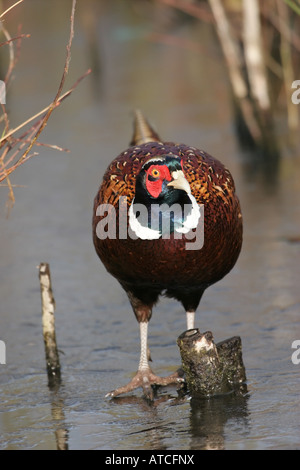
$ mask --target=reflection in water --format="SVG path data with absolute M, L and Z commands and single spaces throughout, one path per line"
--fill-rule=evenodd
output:
M 230 420 L 232 425 L 235 422 L 239 422 L 240 427 L 242 426 L 245 430 L 239 432 L 240 435 L 246 433 L 249 423 L 249 412 L 247 406 L 248 396 L 238 396 L 234 394 L 216 397 L 209 399 L 203 399 L 199 400 L 191 399 L 191 408 L 190 419 L 191 431 L 190 429 L 191 439 L 190 448 L 197 450 L 221 450 L 226 448 L 225 443 L 225 426 Z
M 248 435 L 249 425 L 248 394 L 233 393 L 206 399 L 195 399 L 178 392 L 178 397 L 168 394 L 158 396 L 151 402 L 141 397 L 131 396 L 114 398 L 112 403 L 124 406 L 132 406 L 139 415 L 143 417 L 141 429 L 128 433 L 128 437 L 138 435 L 146 449 L 160 450 L 176 448 L 177 439 L 186 436 L 184 450 L 221 450 L 226 448 L 227 424 L 232 429 L 238 428 L 239 437 Z M 181 421 L 179 409 L 181 405 L 185 408 L 185 415 L 188 410 L 188 402 L 190 406 L 189 421 Z M 173 408 L 171 422 L 168 418 L 168 411 Z M 175 447 L 170 446 L 171 441 Z
M 180 403 L 181 398 L 175 398 L 172 395 L 167 394 L 159 396 L 155 396 L 153 401 L 141 397 L 131 396 L 117 397 L 113 399 L 114 403 L 124 406 L 125 405 L 133 405 L 135 409 L 138 409 L 139 415 L 147 419 L 147 424 L 137 431 L 130 432 L 128 436 L 140 435 L 147 439 L 147 448 L 159 450 L 167 450 L 168 446 L 165 442 L 166 434 L 169 432 L 170 422 L 166 422 L 164 414 L 158 408 L 165 403 L 170 406 L 171 402 L 174 405 Z
M 257 183 L 262 186 L 267 193 L 275 193 L 278 189 L 279 174 L 281 157 L 278 151 L 274 151 L 274 154 L 269 153 L 264 155 L 261 151 L 250 151 L 243 150 L 242 155 L 242 165 L 241 165 L 245 181 L 248 183 Z
M 55 432 L 55 437 L 57 448 L 57 450 L 68 450 L 68 432 L 67 427 L 65 421 L 65 411 L 64 413 L 65 405 L 62 384 L 49 385 L 49 389 L 51 393 L 50 397 L 51 399 L 51 414 L 53 421 L 53 425 Z

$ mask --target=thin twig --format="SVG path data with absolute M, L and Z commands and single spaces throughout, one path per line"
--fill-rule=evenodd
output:
M 71 56 L 71 47 L 74 35 L 74 18 L 75 14 L 76 0 L 72 0 L 72 7 L 70 21 L 70 30 L 69 39 L 66 48 L 66 56 L 63 73 L 61 79 L 56 95 L 50 105 L 15 128 L 9 131 L 9 121 L 3 105 L 3 112 L 5 123 L 5 128 L 2 136 L 0 140 L 0 148 L 6 146 L 0 156 L 1 167 L 0 172 L 0 182 L 6 179 L 8 187 L 10 188 L 10 200 L 12 200 L 11 195 L 13 186 L 7 177 L 22 164 L 38 153 L 30 153 L 34 145 L 46 146 L 61 151 L 68 151 L 67 149 L 63 149 L 55 145 L 37 143 L 38 138 L 45 127 L 50 116 L 54 109 L 61 104 L 63 100 L 69 96 L 77 86 L 91 71 L 89 68 L 73 85 L 66 93 L 61 94 L 68 73 Z M 10 49 L 10 55 L 9 74 L 15 65 L 16 60 L 14 55 L 13 44 L 13 39 L 21 39 L 25 35 L 21 35 L 17 38 L 11 38 L 7 32 L 6 36 Z M 37 121 L 18 138 L 14 137 L 15 133 L 33 121 Z M 28 146 L 20 158 L 16 161 L 17 156 L 26 144 Z M 17 150 L 13 152 L 6 159 L 7 154 L 17 145 Z
M 24 1 L 25 0 L 20 0 L 18 1 L 14 4 L 12 5 L 3 12 L 0 16 L 0 20 L 12 9 L 16 6 Z
M 40 142 L 36 142 L 35 146 L 40 146 L 48 148 L 62 152 L 66 152 L 66 153 L 70 152 L 70 150 L 66 148 L 63 148 L 57 145 L 53 144 L 49 144 Z M 26 143 L 28 143 L 31 141 L 28 139 L 23 141 Z
M 67 73 L 68 73 L 69 65 L 71 57 L 71 47 L 74 34 L 74 18 L 75 12 L 76 0 L 72 0 L 72 7 L 70 25 L 70 34 L 69 41 L 67 47 L 67 52 L 64 70 L 58 90 L 56 95 L 45 116 L 40 127 L 26 150 L 21 157 L 20 161 L 26 158 L 30 151 L 33 146 L 41 133 L 46 126 L 49 118 L 57 104 L 60 95 L 63 88 Z
M 0 29 L 2 29 L 2 31 L 5 37 L 9 47 L 9 63 L 8 68 L 4 81 L 7 84 L 8 81 L 15 64 L 15 56 L 14 52 L 13 43 L 11 40 L 12 39 L 8 31 L 4 27 L 2 23 L 0 23 Z
M 9 189 L 8 195 L 8 199 L 6 205 L 8 209 L 8 215 L 10 211 L 10 208 L 14 205 L 15 199 L 13 188 L 13 185 L 12 185 L 9 177 L 7 175 L 6 182 L 7 180 L 7 185 Z M 2 159 L 0 159 L 0 163 L 3 168 L 4 168 L 4 164 Z
M 25 141 L 25 137 L 30 143 L 30 141 L 33 137 L 38 127 L 39 123 L 38 123 L 34 125 L 29 129 L 18 139 L 16 139 L 12 137 L 10 138 L 9 142 L 3 152 L 4 157 L 5 155 L 5 151 L 6 153 L 11 152 L 11 150 L 18 144 L 19 144 L 18 149 L 5 160 L 5 167 L 7 167 L 14 161 L 16 157 L 19 153 L 25 146 L 27 142 Z M 0 179 L 1 182 L 3 180 L 1 179 Z M 4 163 L 4 158 L 3 161 Z M 16 164 L 18 163 L 17 161 Z
M 29 34 L 25 34 L 25 33 L 10 39 L 4 42 L 0 43 L 0 47 L 1 47 L 10 43 L 14 41 L 19 40 L 24 38 L 28 38 L 32 36 Z
M 4 166 L 5 168 L 9 166 L 15 159 L 21 150 L 25 147 L 26 143 L 25 138 L 30 142 L 30 141 L 34 135 L 35 131 L 36 132 L 37 127 L 36 125 L 29 129 L 18 139 L 11 138 L 9 143 L 6 147 L 3 152 L 3 160 Z M 4 164 L 4 157 L 5 159 L 7 153 L 11 151 L 18 143 L 19 145 L 18 149 L 7 158 Z M 4 179 L 0 179 L 1 182 Z M 17 161 L 16 164 L 18 163 Z
M 5 105 L 2 102 L 1 104 L 3 115 L 3 119 L 5 123 L 5 127 L 3 131 L 3 133 L 7 132 L 7 130 L 9 127 L 9 123 L 8 116 L 7 114 Z
M 47 112 L 50 108 L 53 103 L 53 102 L 45 108 L 34 115 L 15 128 L 6 133 L 0 140 L 0 144 L 4 141 L 5 141 L 12 135 L 31 122 Z M 77 86 L 87 75 L 91 73 L 91 69 L 88 69 L 74 84 L 70 89 L 61 96 L 59 97 L 57 101 L 56 106 L 60 105 L 63 100 L 68 97 Z

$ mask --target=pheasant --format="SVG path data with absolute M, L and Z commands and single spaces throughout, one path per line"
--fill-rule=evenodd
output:
M 165 377 L 156 376 L 149 366 L 148 347 L 148 326 L 152 313 L 152 309 L 161 295 L 177 299 L 185 309 L 187 329 L 194 329 L 195 312 L 206 289 L 224 277 L 234 266 L 240 253 L 242 242 L 242 217 L 233 179 L 228 169 L 219 161 L 202 150 L 182 144 L 162 141 L 141 113 L 136 111 L 134 134 L 129 148 L 112 161 L 104 175 L 103 181 L 94 200 L 93 225 L 93 240 L 96 251 L 108 272 L 117 279 L 127 294 L 140 328 L 140 359 L 137 373 L 129 383 L 110 392 L 105 396 L 114 397 L 141 387 L 146 397 L 152 397 L 153 386 L 166 385 L 183 381 L 177 372 Z

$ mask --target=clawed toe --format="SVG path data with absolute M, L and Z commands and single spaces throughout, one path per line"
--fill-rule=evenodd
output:
M 145 397 L 152 400 L 153 398 L 153 386 L 165 386 L 171 384 L 179 384 L 185 381 L 177 372 L 166 377 L 160 377 L 154 374 L 149 367 L 149 369 L 139 370 L 130 382 L 126 385 L 118 388 L 106 394 L 105 397 L 109 398 L 113 398 L 119 395 L 127 393 L 135 389 L 142 387 Z

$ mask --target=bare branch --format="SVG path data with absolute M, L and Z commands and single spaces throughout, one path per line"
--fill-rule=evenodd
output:
M 12 5 L 7 9 L 0 15 L 0 21 L 8 12 L 19 4 L 23 2 L 25 0 L 20 0 L 18 1 L 14 4 Z
M 29 34 L 22 34 L 18 36 L 10 39 L 4 42 L 0 43 L 0 47 L 1 47 L 10 43 L 11 42 L 25 38 L 28 38 L 32 36 Z
M 13 186 L 9 180 L 9 175 L 18 167 L 38 153 L 31 153 L 33 145 L 46 146 L 61 151 L 69 151 L 58 146 L 53 145 L 38 143 L 37 140 L 46 126 L 50 116 L 55 108 L 61 104 L 64 99 L 68 97 L 77 86 L 91 71 L 90 69 L 85 72 L 66 93 L 62 94 L 62 90 L 69 70 L 69 66 L 71 58 L 71 48 L 74 35 L 74 21 L 76 0 L 72 0 L 72 6 L 70 20 L 70 30 L 69 39 L 66 48 L 66 57 L 63 72 L 59 86 L 53 101 L 44 109 L 13 129 L 9 130 L 9 120 L 4 106 L 2 106 L 3 114 L 3 119 L 5 122 L 5 127 L 0 142 L 0 147 L 4 148 L 0 157 L 0 182 L 6 179 L 9 190 L 9 201 L 11 206 L 14 203 Z M 7 31 L 5 34 L 7 41 L 3 44 L 8 44 L 10 48 L 10 61 L 7 76 L 9 76 L 14 66 L 16 61 L 13 48 L 13 41 L 22 39 L 28 35 L 20 35 L 16 38 L 11 38 Z M 28 128 L 22 135 L 16 138 L 15 133 L 33 121 L 35 121 L 29 130 Z M 21 157 L 17 157 L 26 145 L 27 147 Z M 17 146 L 13 152 L 10 151 Z M 9 11 L 12 7 L 9 8 L 5 13 Z M 17 2 L 16 5 L 21 2 Z
M 67 52 L 64 70 L 59 87 L 57 93 L 46 114 L 39 129 L 26 150 L 22 156 L 20 160 L 25 159 L 33 146 L 41 133 L 46 126 L 48 120 L 54 109 L 57 105 L 61 92 L 63 88 L 67 73 L 68 73 L 69 65 L 71 57 L 71 47 L 74 34 L 74 18 L 75 12 L 76 0 L 72 0 L 72 7 L 70 23 L 70 34 L 69 41 L 67 47 Z
M 15 128 L 11 130 L 1 137 L 0 142 L 0 144 L 5 141 L 11 136 L 31 122 L 38 118 L 40 116 L 44 114 L 49 111 L 50 107 L 53 105 L 53 101 L 52 103 L 42 110 L 35 114 Z M 78 85 L 85 77 L 91 73 L 91 69 L 88 69 L 74 84 L 69 90 L 59 97 L 56 103 L 56 106 L 59 106 L 65 98 L 66 99 L 71 94 Z

